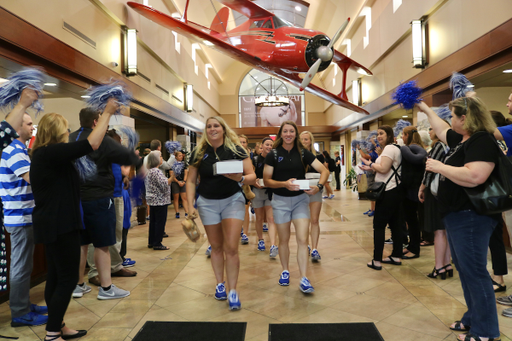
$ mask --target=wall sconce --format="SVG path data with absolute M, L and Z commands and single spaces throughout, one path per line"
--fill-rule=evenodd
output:
M 411 23 L 412 32 L 413 54 L 413 68 L 424 68 L 428 64 L 427 57 L 427 46 L 426 23 L 423 17 L 418 20 L 413 20 Z
M 193 110 L 193 85 L 189 84 L 185 84 L 185 108 L 187 112 L 192 112 Z
M 359 78 L 357 79 L 352 81 L 352 101 L 354 105 L 360 106 L 362 105 L 361 86 L 361 79 Z
M 125 72 L 126 76 L 133 76 L 137 74 L 137 29 L 129 29 L 125 29 L 124 50 L 124 60 Z

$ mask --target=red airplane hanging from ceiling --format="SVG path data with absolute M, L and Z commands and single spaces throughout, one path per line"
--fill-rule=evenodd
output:
M 368 69 L 332 48 L 348 24 L 348 18 L 336 33 L 332 40 L 321 32 L 313 30 L 296 27 L 249 0 L 217 0 L 227 7 L 221 8 L 209 28 L 192 22 L 187 19 L 189 0 L 187 0 L 183 18 L 177 19 L 156 10 L 151 7 L 133 2 L 128 2 L 129 6 L 145 17 L 188 38 L 194 42 L 203 44 L 228 55 L 234 59 L 275 77 L 288 82 L 321 98 L 356 112 L 368 114 L 367 111 L 349 102 L 346 93 L 346 82 L 347 70 L 351 69 L 365 75 L 373 75 Z M 342 89 L 340 94 L 336 95 L 324 89 L 309 83 L 316 73 L 325 70 L 332 62 L 336 63 L 343 72 Z M 249 19 L 239 26 L 229 31 L 226 29 L 229 16 L 229 11 L 228 7 L 244 15 Z M 307 73 L 302 80 L 298 75 L 302 73 Z

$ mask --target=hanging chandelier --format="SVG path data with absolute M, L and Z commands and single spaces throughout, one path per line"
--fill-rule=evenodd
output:
M 289 104 L 289 98 L 281 96 L 260 96 L 255 98 L 255 105 L 261 107 L 272 107 L 285 106 Z

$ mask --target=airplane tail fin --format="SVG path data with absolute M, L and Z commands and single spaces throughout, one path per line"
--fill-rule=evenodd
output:
M 210 27 L 211 30 L 220 33 L 224 33 L 227 29 L 227 25 L 229 17 L 229 8 L 227 7 L 222 7 L 217 13 Z

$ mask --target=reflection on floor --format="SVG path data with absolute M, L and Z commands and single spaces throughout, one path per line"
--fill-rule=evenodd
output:
M 146 321 L 247 321 L 246 340 L 268 340 L 268 325 L 272 323 L 317 323 L 374 322 L 386 341 L 427 340 L 454 340 L 457 335 L 449 330 L 448 325 L 461 317 L 465 310 L 461 287 L 457 275 L 444 281 L 426 278 L 434 264 L 434 247 L 422 247 L 421 258 L 404 261 L 402 266 L 384 265 L 383 271 L 375 271 L 365 267 L 373 252 L 372 219 L 361 214 L 369 209 L 369 202 L 357 200 L 357 194 L 343 189 L 333 200 L 324 200 L 321 222 L 322 231 L 319 248 L 322 258 L 321 263 L 309 263 L 308 276 L 316 291 L 311 295 L 305 296 L 298 290 L 299 277 L 296 259 L 295 243 L 292 237 L 291 279 L 289 288 L 277 285 L 281 267 L 278 259 L 269 259 L 268 252 L 258 252 L 253 221 L 249 232 L 250 244 L 240 246 L 241 267 L 238 287 L 243 310 L 235 312 L 228 311 L 226 302 L 216 301 L 213 297 L 216 283 L 209 260 L 204 254 L 208 244 L 204 237 L 194 244 L 188 240 L 181 229 L 180 220 L 174 219 L 174 210 L 170 208 L 166 230 L 170 237 L 164 240 L 170 251 L 154 251 L 147 248 L 147 224 L 133 228 L 129 233 L 128 256 L 138 262 L 134 268 L 139 274 L 135 278 L 112 278 L 116 286 L 132 291 L 130 296 L 121 300 L 98 301 L 96 287 L 82 298 L 72 300 L 66 315 L 66 324 L 73 328 L 90 330 L 85 340 L 131 340 Z M 11 328 L 9 305 L 5 303 L 0 306 L 0 335 L 20 336 L 20 340 L 39 340 L 45 336 L 44 326 Z M 498 306 L 502 341 L 512 338 L 512 319 L 501 316 L 504 306 Z M 44 283 L 31 290 L 32 303 L 44 304 Z M 512 279 L 505 277 L 510 289 L 501 295 L 512 294 Z M 385 254 L 391 252 L 391 245 L 386 245 Z

